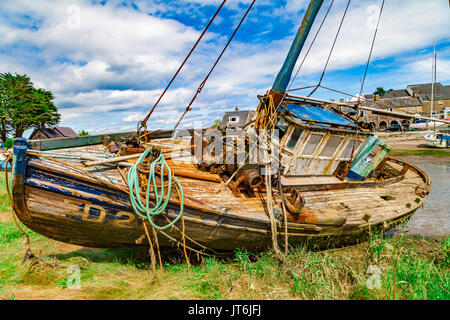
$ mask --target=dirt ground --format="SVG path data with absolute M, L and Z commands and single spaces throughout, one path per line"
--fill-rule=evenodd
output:
M 374 133 L 381 140 L 387 143 L 392 149 L 403 150 L 425 150 L 436 149 L 430 142 L 424 139 L 425 131 L 420 131 L 416 132 L 409 132 L 405 134 L 399 133 Z

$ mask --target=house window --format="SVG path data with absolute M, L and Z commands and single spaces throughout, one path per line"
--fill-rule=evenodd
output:
M 239 117 L 229 117 L 228 122 L 231 123 L 237 123 L 239 121 Z

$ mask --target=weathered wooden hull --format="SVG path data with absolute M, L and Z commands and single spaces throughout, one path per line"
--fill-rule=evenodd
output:
M 92 247 L 111 248 L 147 246 L 146 239 L 138 244 L 136 240 L 142 237 L 145 233 L 142 219 L 133 212 L 126 192 L 112 186 L 102 184 L 89 177 L 49 167 L 26 157 L 26 149 L 16 153 L 14 172 L 13 194 L 15 210 L 20 220 L 32 230 L 49 238 L 68 243 Z M 184 211 L 185 233 L 188 237 L 187 243 L 190 247 L 201 248 L 199 244 L 218 251 L 232 251 L 237 248 L 245 248 L 249 250 L 262 250 L 271 246 L 271 231 L 269 220 L 241 216 L 237 214 L 215 210 L 190 203 L 186 205 Z M 384 219 L 371 222 L 349 221 L 342 226 L 319 225 L 288 222 L 289 243 L 294 246 L 303 243 L 323 247 L 355 243 L 366 239 L 369 231 L 381 230 L 385 231 L 406 220 L 421 206 L 425 198 L 417 196 L 409 205 Z M 160 247 L 174 247 L 181 238 L 181 221 L 177 221 L 174 228 L 165 229 L 165 234 L 157 233 Z M 176 202 L 170 202 L 165 217 L 161 215 L 154 221 L 158 224 L 166 224 L 166 217 L 173 220 L 179 208 Z M 420 177 L 425 184 L 429 184 L 428 176 L 419 169 L 409 165 L 412 172 Z M 278 226 L 278 238 L 282 243 L 284 234 L 284 225 L 280 222 Z M 367 188 L 365 192 L 369 192 L 375 188 Z M 337 194 L 343 190 L 333 190 Z

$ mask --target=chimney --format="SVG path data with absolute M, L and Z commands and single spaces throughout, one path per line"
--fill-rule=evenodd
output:
M 340 103 L 344 103 L 344 98 L 340 98 Z
M 375 94 L 374 97 L 374 101 L 379 101 L 380 99 L 380 95 L 379 94 Z
M 239 109 L 236 105 L 235 110 L 236 113 L 237 111 L 238 113 Z
M 415 90 L 413 92 L 413 96 L 414 98 L 418 98 L 419 97 L 419 93 Z

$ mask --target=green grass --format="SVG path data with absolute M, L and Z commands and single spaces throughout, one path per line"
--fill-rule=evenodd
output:
M 1 236 L 0 243 L 9 243 L 16 239 L 21 238 L 23 235 L 21 231 L 12 223 L 1 223 L 0 226 L 0 234 Z
M 406 135 L 407 136 L 412 136 L 416 134 L 419 134 L 417 133 L 412 132 L 408 132 L 406 133 L 393 133 L 389 134 L 389 137 L 395 137 L 400 136 L 398 137 Z
M 381 270 L 380 284 L 380 288 L 372 290 L 362 284 L 355 292 L 355 297 L 367 299 L 390 299 L 427 300 L 431 299 L 436 300 L 447 300 L 450 298 L 449 285 L 450 278 L 449 269 L 449 258 L 450 236 L 440 242 L 431 244 L 430 240 L 426 240 L 418 238 L 401 238 L 394 240 L 374 237 L 368 247 L 372 252 L 366 258 L 365 265 L 369 264 L 379 266 Z
M 149 266 L 147 250 L 109 250 L 91 249 L 66 245 L 48 239 L 25 228 L 29 232 L 33 251 L 39 258 L 23 263 L 25 237 L 12 222 L 10 212 L 0 212 L 0 299 L 222 299 L 439 299 L 450 300 L 449 271 L 450 236 L 440 241 L 421 238 L 406 237 L 385 238 L 375 235 L 369 242 L 356 246 L 323 251 L 313 251 L 302 248 L 293 249 L 282 262 L 270 251 L 257 254 L 238 249 L 233 256 L 228 258 L 201 257 L 191 256 L 192 265 L 189 269 L 181 254 L 164 254 L 164 269 L 157 268 L 156 279 Z M 81 290 L 72 290 L 67 287 L 68 267 L 78 265 L 81 270 Z M 5 199 L 4 190 L 0 188 L 0 198 Z M 378 272 L 369 274 L 375 267 Z
M 390 151 L 389 155 L 396 156 L 430 156 L 443 157 L 450 156 L 450 150 L 437 149 L 417 150 L 411 150 L 393 149 L 395 150 Z
M 64 298 L 71 299 L 355 299 L 450 299 L 449 288 L 449 258 L 450 238 L 439 242 L 418 238 L 375 238 L 369 243 L 351 247 L 326 251 L 311 251 L 301 247 L 294 250 L 281 262 L 270 252 L 254 254 L 245 251 L 237 250 L 234 256 L 226 259 L 207 257 L 194 262 L 189 269 L 181 255 L 166 256 L 163 269 L 158 268 L 156 280 L 150 269 L 146 252 L 134 250 L 95 250 L 83 248 L 67 253 L 62 253 L 58 243 L 31 232 L 32 248 L 39 258 L 23 264 L 24 246 L 24 237 L 16 231 L 11 223 L 2 222 L 0 230 L 0 289 L 8 289 L 0 297 L 5 299 L 13 296 L 17 299 L 26 298 L 16 291 L 25 288 L 39 293 L 41 298 L 48 299 Z M 72 265 L 78 265 L 81 269 L 81 290 L 68 290 L 67 285 L 67 268 Z M 380 288 L 371 288 L 369 282 L 371 275 L 367 274 L 369 266 L 377 266 L 379 270 Z
M 334 250 L 314 252 L 301 247 L 294 250 L 281 262 L 270 252 L 255 254 L 245 251 L 237 250 L 233 258 L 221 259 L 209 257 L 200 260 L 189 268 L 180 256 L 165 257 L 164 269 L 158 269 L 156 280 L 150 270 L 145 252 L 133 250 L 99 250 L 81 249 L 67 253 L 61 253 L 57 243 L 31 232 L 33 249 L 41 259 L 22 264 L 24 238 L 16 233 L 10 223 L 2 223 L 1 236 L 0 250 L 5 253 L 0 258 L 0 286 L 9 289 L 2 298 L 18 298 L 15 289 L 32 287 L 43 294 L 42 298 L 51 299 L 57 298 L 106 299 L 449 299 L 449 258 L 450 238 L 439 242 L 418 238 L 387 238 L 375 237 L 367 244 Z M 79 291 L 67 289 L 67 267 L 71 265 L 80 265 L 82 287 Z M 371 289 L 367 282 L 371 277 L 367 273 L 369 266 L 377 266 L 380 271 L 380 287 Z
M 5 178 L 4 171 L 0 170 L 0 212 L 6 212 L 10 210 L 10 203 L 9 198 L 6 191 L 6 180 Z M 10 184 L 11 186 L 11 181 Z

